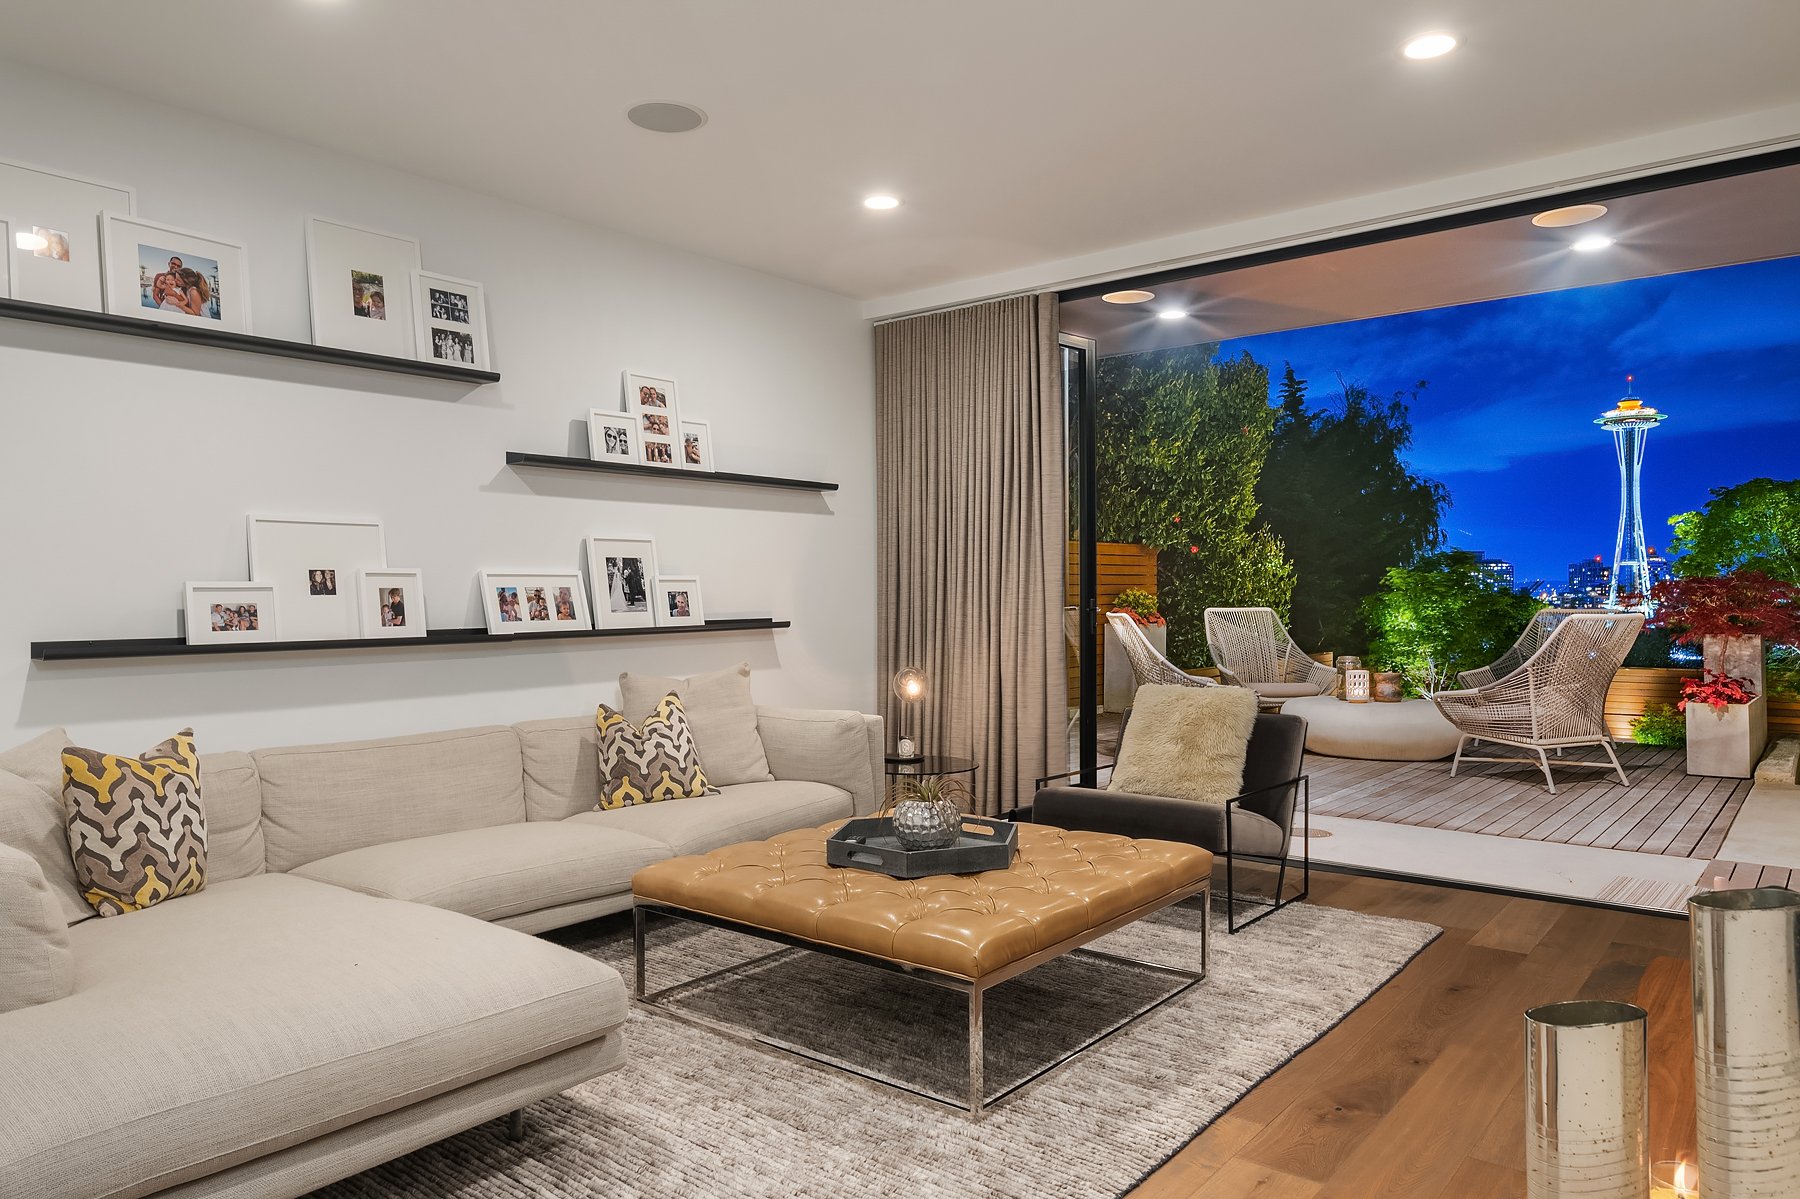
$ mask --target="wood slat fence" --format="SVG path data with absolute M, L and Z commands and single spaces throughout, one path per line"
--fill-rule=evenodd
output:
M 1124 543 L 1099 543 L 1097 564 L 1099 609 L 1104 613 L 1118 592 L 1130 587 L 1138 587 L 1157 595 L 1157 569 L 1158 551 L 1140 545 Z M 1065 607 L 1075 607 L 1079 602 L 1078 545 L 1074 542 L 1068 542 L 1065 575 Z M 1065 640 L 1069 704 L 1074 704 L 1079 694 L 1078 662 L 1073 652 L 1069 651 Z M 1101 648 L 1097 653 L 1098 670 L 1104 672 L 1104 652 Z M 1098 623 L 1103 624 L 1103 615 Z

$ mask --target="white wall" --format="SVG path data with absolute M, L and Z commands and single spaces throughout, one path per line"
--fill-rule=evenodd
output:
M 309 341 L 302 220 L 309 212 L 418 236 L 426 268 L 486 283 L 498 384 L 480 389 L 0 320 L 0 748 L 59 724 L 85 743 L 134 752 L 190 722 L 204 750 L 351 738 L 581 712 L 614 697 L 620 670 L 686 673 L 749 659 L 761 703 L 870 708 L 874 689 L 874 435 L 870 333 L 853 301 L 313 148 L 8 65 L 0 80 L 0 157 L 137 187 L 139 216 L 244 242 L 249 252 L 254 333 Z M 386 523 L 389 564 L 422 568 L 432 626 L 478 626 L 477 569 L 576 569 L 586 534 L 653 535 L 664 573 L 698 573 L 708 614 L 791 617 L 793 629 L 754 635 L 703 634 L 469 649 L 405 649 L 48 665 L 28 662 L 30 640 L 173 636 L 184 581 L 246 577 L 246 513 L 378 517 Z M 586 409 L 616 404 L 625 367 L 675 375 L 684 414 L 711 419 L 719 468 L 841 481 L 833 495 L 507 470 L 503 450 L 585 454 Z

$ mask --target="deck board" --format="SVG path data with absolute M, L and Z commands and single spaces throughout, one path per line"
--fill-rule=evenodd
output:
M 1579 762 L 1604 761 L 1604 755 L 1587 749 L 1572 751 L 1561 761 L 1551 759 L 1558 793 L 1550 795 L 1533 765 L 1465 762 L 1456 778 L 1450 777 L 1450 762 L 1374 762 L 1307 754 L 1314 814 L 1710 860 L 1715 855 L 1752 784 L 1750 780 L 1717 779 L 1686 775 L 1683 755 L 1676 750 L 1620 744 L 1615 747 L 1632 783 L 1623 787 L 1609 771 L 1573 766 Z

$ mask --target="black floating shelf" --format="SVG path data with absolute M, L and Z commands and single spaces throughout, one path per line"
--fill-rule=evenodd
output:
M 838 491 L 837 483 L 727 472 L 698 471 L 633 464 L 615 464 L 584 458 L 507 451 L 505 457 L 506 465 L 582 471 L 594 473 L 652 477 L 667 480 L 678 480 L 825 492 Z
M 499 373 L 439 362 L 399 358 L 332 347 L 165 323 L 131 317 L 11 299 L 0 299 L 0 317 L 125 335 L 181 344 L 323 363 L 382 372 L 477 384 L 499 382 Z
M 348 639 L 213 645 L 189 645 L 181 638 L 157 638 L 31 642 L 31 660 L 53 662 L 183 656 L 209 656 L 251 653 L 284 653 L 345 650 L 397 650 L 471 646 L 523 645 L 543 641 L 785 629 L 792 625 L 789 621 L 768 618 L 716 619 L 694 626 L 609 629 L 492 636 L 483 628 L 434 629 L 423 638 L 401 639 Z

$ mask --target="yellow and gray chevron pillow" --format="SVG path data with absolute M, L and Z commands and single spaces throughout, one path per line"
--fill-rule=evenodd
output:
M 600 795 L 595 810 L 609 810 L 672 799 L 696 797 L 717 792 L 707 781 L 683 705 L 677 693 L 668 692 L 639 728 L 621 713 L 602 703 L 598 709 Z
M 187 729 L 134 759 L 70 746 L 62 754 L 66 831 L 78 886 L 87 902 L 103 917 L 144 909 L 164 900 L 201 891 L 206 880 L 206 824 L 200 801 L 199 764 L 191 729 Z

